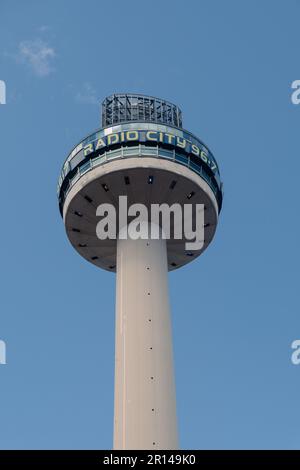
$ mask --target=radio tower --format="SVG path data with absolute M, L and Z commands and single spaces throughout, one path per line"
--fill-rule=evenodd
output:
M 67 158 L 63 166 L 58 185 L 59 204 L 67 235 L 74 248 L 88 261 L 99 267 L 116 273 L 115 371 L 114 440 L 114 449 L 178 449 L 178 443 L 170 313 L 168 289 L 168 271 L 175 270 L 198 257 L 207 247 L 214 237 L 222 202 L 222 187 L 217 163 L 209 149 L 195 136 L 182 128 L 182 112 L 177 106 L 161 99 L 137 94 L 113 94 L 102 102 L 102 127 L 79 143 Z M 119 206 L 119 196 L 127 196 L 128 207 L 135 203 L 143 204 L 150 210 L 151 204 L 194 204 L 204 204 L 204 243 L 200 250 L 192 251 L 186 249 L 186 239 L 164 239 L 161 234 L 157 239 L 146 239 L 123 239 L 122 234 L 127 227 L 120 225 L 115 239 L 100 240 L 95 232 L 99 218 L 96 207 L 106 203 L 113 204 L 118 215 L 121 210 Z M 151 228 L 151 222 L 145 222 L 147 228 Z

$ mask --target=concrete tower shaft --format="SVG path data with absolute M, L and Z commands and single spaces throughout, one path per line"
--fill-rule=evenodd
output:
M 178 449 L 178 444 L 174 379 L 171 325 L 168 289 L 168 272 L 166 240 L 162 239 L 153 240 L 149 238 L 140 240 L 119 239 L 117 243 L 116 319 L 115 394 L 114 449 Z

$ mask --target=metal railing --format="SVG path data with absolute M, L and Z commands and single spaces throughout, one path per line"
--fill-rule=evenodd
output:
M 122 147 L 116 150 L 108 151 L 101 155 L 90 159 L 77 168 L 76 174 L 70 179 L 68 184 L 63 193 L 63 199 L 64 201 L 70 190 L 79 179 L 86 173 L 94 168 L 104 164 L 114 159 L 118 159 L 129 158 L 134 156 L 143 157 L 148 156 L 172 160 L 190 169 L 200 175 L 208 184 L 218 199 L 218 194 L 221 190 L 213 178 L 205 172 L 202 165 L 198 165 L 188 156 L 182 154 L 176 153 L 175 149 L 171 150 L 166 150 L 159 147 L 150 147 L 140 144 L 138 146 L 130 147 Z

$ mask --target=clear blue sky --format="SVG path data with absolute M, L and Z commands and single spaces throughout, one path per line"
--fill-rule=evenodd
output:
M 7 104 L 0 107 L 1 179 L 1 224 L 0 239 L 1 253 L 0 338 L 7 343 L 7 365 L 0 365 L 0 449 L 33 448 L 112 448 L 114 355 L 114 275 L 97 269 L 79 256 L 67 241 L 56 198 L 56 185 L 62 162 L 74 144 L 100 125 L 99 101 L 112 92 L 138 92 L 165 98 L 178 104 L 183 110 L 184 126 L 205 141 L 217 157 L 224 183 L 225 199 L 216 238 L 204 255 L 193 263 L 170 275 L 180 441 L 182 448 L 226 449 L 231 448 L 300 448 L 300 368 L 291 364 L 291 342 L 300 337 L 299 292 L 299 171 L 300 106 L 291 104 L 291 82 L 300 78 L 299 2 L 198 0 L 141 2 L 137 1 L 30 1 L 0 0 L 0 78 L 7 84 Z

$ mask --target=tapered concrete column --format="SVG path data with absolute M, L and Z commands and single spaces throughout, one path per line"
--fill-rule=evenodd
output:
M 149 232 L 149 239 L 127 240 L 118 239 L 117 246 L 116 314 L 115 359 L 115 399 L 114 422 L 114 449 L 178 449 L 178 444 L 174 376 L 173 369 L 172 339 L 168 287 L 168 273 L 166 243 L 163 239 L 151 240 Z

